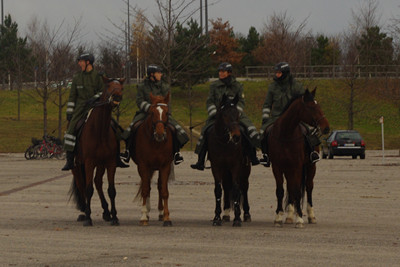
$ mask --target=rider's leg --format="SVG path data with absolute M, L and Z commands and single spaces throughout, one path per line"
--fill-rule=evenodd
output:
M 261 164 L 265 167 L 270 167 L 270 160 L 268 154 L 268 137 L 269 133 L 267 132 L 266 131 L 264 137 L 261 141 L 261 149 L 263 154 L 263 158 L 261 159 L 260 160 L 260 164 Z
M 318 136 L 311 134 L 305 136 L 305 141 L 307 149 L 308 152 L 309 150 L 309 156 L 311 163 L 314 163 L 320 160 L 319 152 L 315 151 L 315 147 L 320 144 L 320 140 L 319 140 Z
M 248 136 L 243 132 L 242 133 L 243 136 L 242 141 L 242 145 L 244 146 L 244 150 L 246 154 L 249 158 L 253 166 L 260 164 L 260 162 L 258 158 L 256 153 L 256 149 L 251 143 Z
M 180 153 L 180 145 L 176 135 L 178 134 L 175 131 L 173 134 L 173 156 L 174 164 L 177 165 L 184 161 L 184 160 L 181 154 Z

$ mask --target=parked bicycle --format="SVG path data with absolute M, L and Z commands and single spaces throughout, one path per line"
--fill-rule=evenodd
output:
M 52 158 L 61 159 L 65 159 L 65 153 L 62 147 L 62 141 L 54 136 L 44 135 L 41 141 L 33 137 L 32 140 L 32 145 L 28 147 L 25 153 L 25 157 L 27 160 L 40 158 L 41 159 Z

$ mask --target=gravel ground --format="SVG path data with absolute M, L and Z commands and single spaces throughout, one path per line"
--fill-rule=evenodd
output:
M 68 193 L 72 178 L 72 174 L 59 171 L 65 162 L 54 160 L 25 160 L 22 154 L 0 154 L 0 198 L 1 202 L 0 239 L 0 266 L 218 266 L 400 266 L 400 159 L 398 151 L 385 151 L 384 161 L 381 151 L 367 151 L 365 160 L 338 157 L 332 160 L 321 160 L 317 165 L 314 192 L 314 208 L 318 223 L 314 225 L 306 224 L 303 229 L 297 229 L 292 225 L 285 225 L 281 228 L 274 227 L 273 223 L 276 206 L 275 183 L 271 169 L 260 166 L 253 167 L 250 178 L 249 199 L 252 221 L 239 228 L 233 228 L 231 222 L 215 228 L 211 223 L 214 211 L 213 178 L 210 170 L 195 171 L 188 166 L 197 160 L 193 152 L 183 152 L 185 162 L 175 168 L 176 179 L 169 184 L 170 196 L 169 204 L 173 227 L 163 227 L 158 219 L 156 186 L 153 179 L 150 220 L 149 226 L 139 226 L 141 205 L 135 198 L 140 178 L 133 163 L 130 168 L 117 170 L 116 181 L 117 198 L 116 202 L 120 226 L 112 226 L 102 220 L 102 212 L 97 193 L 92 200 L 93 227 L 84 227 L 76 219 L 79 214 L 70 200 Z

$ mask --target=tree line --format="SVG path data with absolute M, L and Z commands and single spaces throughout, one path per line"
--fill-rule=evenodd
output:
M 231 62 L 234 66 L 236 76 L 245 75 L 245 66 L 271 66 L 281 61 L 287 61 L 295 68 L 299 66 L 338 65 L 345 66 L 347 75 L 344 84 L 349 90 L 350 98 L 357 96 L 357 89 L 365 86 L 366 81 L 357 76 L 357 66 L 396 65 L 400 64 L 400 15 L 381 22 L 378 0 L 369 0 L 360 5 L 359 9 L 352 11 L 352 21 L 345 32 L 336 35 L 316 34 L 307 29 L 307 19 L 297 22 L 285 12 L 275 13 L 269 18 L 260 31 L 251 26 L 246 36 L 236 32 L 229 22 L 221 19 L 209 20 L 211 28 L 206 35 L 195 18 L 199 11 L 196 0 L 163 1 L 154 0 L 160 12 L 153 18 L 137 6 L 129 6 L 129 13 L 134 17 L 131 24 L 111 22 L 114 30 L 102 35 L 99 44 L 82 43 L 82 29 L 80 18 L 72 25 L 61 24 L 52 26 L 35 18 L 29 23 L 27 36 L 23 37 L 19 35 L 17 23 L 12 19 L 11 13 L 7 15 L 0 29 L 0 88 L 21 91 L 23 84 L 28 84 L 34 89 L 26 92 L 42 104 L 44 115 L 44 132 L 47 133 L 47 103 L 52 100 L 59 108 L 59 132 L 61 132 L 62 111 L 66 103 L 65 96 L 68 92 L 68 85 L 73 75 L 77 71 L 76 57 L 85 50 L 96 54 L 96 67 L 110 77 L 124 77 L 142 79 L 148 64 L 153 63 L 163 66 L 167 83 L 189 89 L 195 84 L 203 82 L 216 74 L 216 68 L 220 62 Z M 390 84 L 394 91 L 398 91 L 399 83 Z M 349 105 L 348 110 L 355 109 Z

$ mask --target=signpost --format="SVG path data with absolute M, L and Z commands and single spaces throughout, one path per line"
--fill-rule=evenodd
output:
M 384 150 L 384 118 L 382 115 L 379 120 L 380 124 L 381 124 L 382 140 L 382 163 L 384 163 L 384 157 L 385 159 Z

